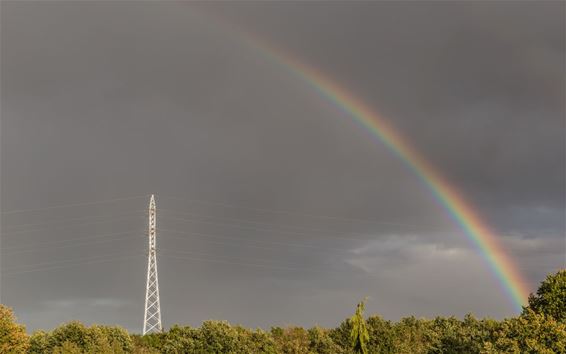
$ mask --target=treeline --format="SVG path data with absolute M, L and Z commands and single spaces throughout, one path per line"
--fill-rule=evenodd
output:
M 378 316 L 363 317 L 363 302 L 359 305 L 353 317 L 345 320 L 336 328 L 329 329 L 318 327 L 307 329 L 299 327 L 274 327 L 267 331 L 259 329 L 254 330 L 220 321 L 206 321 L 198 328 L 175 326 L 163 333 L 144 335 L 130 334 L 122 328 L 96 325 L 88 327 L 78 322 L 72 322 L 61 326 L 50 332 L 38 331 L 28 336 L 23 325 L 17 324 L 11 311 L 0 305 L 0 353 L 236 353 L 283 353 L 288 354 L 341 353 L 345 354 L 356 353 L 566 353 L 566 269 L 555 274 L 549 275 L 536 292 L 529 297 L 529 303 L 520 316 L 500 321 L 489 319 L 477 319 L 468 314 L 464 319 L 438 317 L 434 319 L 405 318 L 397 322 L 387 321 Z

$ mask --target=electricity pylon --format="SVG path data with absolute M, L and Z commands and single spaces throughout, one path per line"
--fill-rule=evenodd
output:
M 148 232 L 149 240 L 148 261 L 147 278 L 143 331 L 144 335 L 151 332 L 161 332 L 162 330 L 158 281 L 156 254 L 156 213 L 155 198 L 152 193 L 150 200 L 149 207 L 149 228 Z

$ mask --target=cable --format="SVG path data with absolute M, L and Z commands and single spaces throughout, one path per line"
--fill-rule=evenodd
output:
M 305 217 L 324 219 L 329 219 L 346 221 L 357 222 L 363 222 L 377 224 L 384 224 L 396 226 L 404 226 L 417 228 L 422 226 L 411 224 L 394 222 L 374 220 L 355 218 L 350 218 L 338 216 L 333 216 L 319 215 L 307 213 L 301 213 L 263 208 L 251 207 L 218 202 L 213 202 L 194 199 L 186 199 L 163 195 L 159 195 L 160 199 L 170 199 L 182 201 L 190 203 L 197 203 L 213 205 L 231 208 L 251 210 L 275 214 L 282 214 Z
M 107 215 L 96 215 L 78 218 L 60 219 L 42 223 L 23 224 L 7 226 L 3 231 L 21 231 L 19 230 L 11 230 L 9 229 L 17 228 L 25 226 L 35 226 L 50 225 L 60 223 L 67 223 L 68 221 L 85 220 L 98 218 L 102 218 L 110 216 L 113 217 L 123 215 L 128 215 L 142 213 L 142 212 L 147 213 L 147 210 L 139 210 L 131 212 Z
M 332 270 L 319 269 L 313 268 L 286 267 L 274 266 L 269 265 L 252 263 L 228 261 L 208 258 L 186 257 L 181 257 L 168 254 L 163 254 L 165 257 L 170 258 L 184 260 L 190 260 L 206 262 L 227 264 L 230 265 L 236 265 L 268 269 L 284 270 L 289 271 L 298 271 L 302 272 L 307 271 L 327 273 L 334 274 L 338 274 L 342 275 L 347 274 L 351 275 L 352 272 Z M 370 277 L 375 277 L 375 276 L 364 271 L 364 275 Z
M 95 260 L 105 257 L 111 257 L 117 255 L 119 256 L 121 254 L 109 254 L 111 255 L 106 255 L 88 258 L 80 258 L 70 259 L 52 262 L 46 262 L 33 264 L 29 264 L 12 267 L 15 269 L 30 267 L 40 267 L 54 265 L 62 264 L 66 263 L 79 261 L 80 262 Z M 12 270 L 9 267 L 8 271 Z
M 48 267 L 44 267 L 33 269 L 18 271 L 2 273 L 3 276 L 10 276 L 25 273 L 41 271 L 45 271 L 64 268 L 80 266 L 81 265 L 88 264 L 105 263 L 112 262 L 120 260 L 136 258 L 141 257 L 139 256 L 143 254 L 132 254 L 132 255 L 115 258 L 96 260 L 89 262 L 67 265 Z
M 273 248 L 271 247 L 265 247 L 253 245 L 244 245 L 238 244 L 238 246 L 248 247 L 261 249 L 268 250 L 273 250 Z M 237 244 L 231 243 L 218 241 L 214 241 L 206 240 L 207 243 L 217 244 L 224 245 L 234 246 Z M 169 238 L 173 238 L 183 240 L 188 240 L 184 237 L 167 235 L 166 237 Z
M 130 217 L 110 218 L 106 220 L 95 221 L 86 223 L 82 223 L 73 225 L 56 225 L 54 228 L 46 230 L 58 230 L 71 228 L 77 226 L 81 226 L 88 225 L 97 224 L 114 221 L 120 221 L 129 219 L 131 216 Z M 45 231 L 45 228 L 40 228 L 38 229 L 26 230 L 22 230 L 14 231 L 6 233 L 2 233 L 2 237 L 9 237 L 20 234 L 31 233 L 41 231 Z
M 118 241 L 131 239 L 134 236 L 139 238 L 142 235 L 136 234 L 136 235 L 132 235 L 120 237 L 104 240 L 94 240 L 94 242 L 87 242 L 72 244 L 65 245 L 45 246 L 40 249 L 34 248 L 30 249 L 18 250 L 11 252 L 6 253 L 2 253 L 2 256 L 9 256 L 15 254 L 26 253 L 38 251 L 43 251 L 46 249 L 52 249 L 65 248 L 81 246 L 88 245 L 88 246 L 93 245 L 103 244 L 104 243 Z
M 110 199 L 98 201 L 68 204 L 63 205 L 51 206 L 40 208 L 26 209 L 18 210 L 14 210 L 2 212 L 0 214 L 5 215 L 27 212 L 32 212 L 46 210 L 73 207 L 92 205 L 108 203 L 119 201 L 128 200 L 138 199 L 143 197 L 148 198 L 149 194 L 137 196 L 118 198 Z
M 202 237 L 224 239 L 236 241 L 245 241 L 257 243 L 262 243 L 271 244 L 277 246 L 284 246 L 301 247 L 314 249 L 316 251 L 326 253 L 331 253 L 325 251 L 319 250 L 320 246 L 315 245 L 311 245 L 292 243 L 272 241 L 254 240 L 246 239 L 235 237 L 228 237 L 210 234 L 201 233 L 195 232 L 187 232 L 175 230 L 167 229 L 162 229 L 158 228 L 157 230 L 161 236 L 163 231 L 167 237 L 170 237 L 186 240 L 186 238 L 182 237 L 169 236 L 167 233 L 168 232 L 176 233 L 185 235 L 204 236 Z M 347 251 L 343 249 L 335 248 L 326 248 L 326 250 L 332 250 L 347 253 Z M 255 247 L 267 249 L 274 249 L 272 248 L 260 247 L 256 246 Z M 237 244 L 241 246 L 243 244 Z M 246 246 L 251 246 L 249 245 L 243 245 Z
M 83 236 L 78 238 L 67 239 L 55 240 L 44 242 L 33 242 L 28 244 L 12 246 L 12 247 L 3 248 L 2 251 L 17 249 L 31 245 L 46 245 L 62 243 L 75 241 L 79 241 L 91 239 L 95 239 L 108 237 L 116 235 L 128 234 L 136 232 L 137 233 L 143 234 L 144 231 L 125 231 L 123 232 L 118 232 L 103 234 L 99 234 L 87 236 Z
M 245 220 L 234 218 L 230 218 L 210 216 L 188 212 L 180 212 L 169 209 L 160 209 L 160 215 L 163 211 L 167 216 L 167 213 L 172 213 L 190 216 L 193 215 L 197 217 L 212 219 L 228 220 L 258 225 L 270 226 L 275 227 L 279 227 L 278 231 L 279 230 L 287 231 L 283 227 L 294 229 L 289 231 L 294 231 L 294 230 L 323 233 L 333 233 L 339 235 L 343 235 L 347 234 L 351 235 L 368 236 L 367 234 L 356 232 L 346 232 L 342 233 L 334 231 L 319 229 L 294 226 L 280 225 L 262 222 L 255 221 Z
M 159 249 L 158 251 L 160 255 L 163 252 L 168 252 L 185 255 L 193 255 L 209 257 L 211 256 L 214 257 L 218 257 L 218 255 L 216 254 L 197 252 L 187 251 L 183 251 L 164 249 Z M 272 259 L 258 258 L 253 258 L 253 260 L 263 262 L 267 261 L 268 262 L 274 261 Z M 284 265 L 288 265 L 290 263 L 275 260 L 276 263 L 280 263 Z
M 178 218 L 167 216 L 161 216 L 161 218 L 186 222 L 197 222 L 225 226 L 231 226 L 242 229 L 247 229 L 264 232 L 276 232 L 286 234 L 301 236 L 314 236 L 311 234 L 294 232 L 290 231 L 258 228 L 247 226 L 230 224 L 222 223 L 218 223 L 209 221 Z M 361 241 L 371 241 L 371 239 L 350 238 L 346 238 L 333 236 L 321 235 L 316 235 L 319 236 L 341 240 L 350 241 L 354 240 Z

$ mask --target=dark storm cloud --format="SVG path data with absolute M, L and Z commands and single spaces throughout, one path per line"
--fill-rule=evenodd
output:
M 424 315 L 473 313 L 498 317 L 512 314 L 512 308 L 480 256 L 406 167 L 344 114 L 263 55 L 248 48 L 234 26 L 259 35 L 334 77 L 382 113 L 459 188 L 502 235 L 503 246 L 515 257 L 532 288 L 547 273 L 564 265 L 564 4 L 330 3 L 139 3 L 69 2 L 29 3 L 3 2 L 1 31 L 2 109 L 1 154 L 2 211 L 26 209 L 157 193 L 162 308 L 166 325 L 220 318 L 253 326 L 295 323 L 333 325 L 349 314 L 354 303 L 369 294 L 369 310 L 393 318 L 409 314 Z M 136 331 L 140 327 L 144 282 L 144 227 L 147 196 L 135 199 L 77 207 L 8 214 L 2 216 L 2 298 L 31 328 L 50 327 L 73 318 L 89 322 L 118 323 Z M 50 262 L 127 255 L 135 258 L 64 267 L 24 273 Z M 114 239 L 91 237 L 124 232 Z M 98 215 L 95 223 L 75 219 Z
M 218 12 L 243 27 L 269 38 L 282 47 L 300 53 L 305 60 L 342 81 L 384 114 L 428 157 L 480 203 L 505 205 L 528 204 L 564 207 L 565 170 L 564 161 L 564 101 L 565 51 L 563 13 L 556 8 L 563 5 L 523 3 L 441 4 L 405 2 L 401 4 L 361 3 L 306 4 L 295 7 L 282 4 L 259 6 L 255 4 L 226 6 L 220 6 L 210 12 Z

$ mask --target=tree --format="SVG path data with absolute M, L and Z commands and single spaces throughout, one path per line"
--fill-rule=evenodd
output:
M 132 352 L 134 348 L 132 338 L 124 329 L 117 327 L 95 325 L 91 327 L 87 327 L 78 321 L 74 321 L 58 327 L 50 333 L 38 332 L 32 336 L 32 347 L 30 352 L 35 353 L 53 352 L 54 353 L 74 353 L 105 354 L 109 353 L 116 354 L 128 353 Z
M 44 331 L 40 330 L 33 333 L 30 338 L 30 346 L 28 352 L 30 354 L 38 354 L 47 353 L 49 346 L 49 333 Z
M 551 317 L 560 322 L 566 322 L 566 269 L 557 271 L 557 273 L 548 275 L 538 288 L 536 294 L 530 294 L 528 301 L 528 308 L 524 308 L 524 314 L 529 309 L 539 314 L 544 314 Z
M 329 335 L 329 331 L 318 326 L 316 326 L 307 330 L 309 341 L 309 349 L 311 353 L 324 354 L 338 354 L 343 352 L 342 348 L 333 341 Z
M 238 326 L 233 326 L 225 321 L 205 321 L 200 328 L 174 326 L 164 335 L 159 353 L 219 353 L 242 354 L 256 354 L 263 353 L 274 354 L 276 353 L 274 340 L 265 332 L 260 330 L 251 330 Z M 153 345 L 154 350 L 157 347 Z
M 61 345 L 54 347 L 52 353 L 55 354 L 83 354 L 85 353 L 78 345 L 74 343 L 69 341 L 64 341 Z
M 393 329 L 390 321 L 384 320 L 379 315 L 376 315 L 368 317 L 367 322 L 367 326 L 369 334 L 370 339 L 368 343 L 368 347 L 369 353 L 376 354 L 396 353 L 393 347 Z
M 285 328 L 276 327 L 271 329 L 271 334 L 274 340 L 278 353 L 285 354 L 310 354 L 310 346 L 309 333 L 303 328 L 294 326 Z
M 406 354 L 422 354 L 429 353 L 439 342 L 439 335 L 432 329 L 432 320 L 418 319 L 413 316 L 403 318 L 393 326 L 393 353 Z
M 15 321 L 15 317 L 11 309 L 5 306 L 0 304 L 0 353 L 25 353 L 29 346 L 29 339 L 26 333 L 24 326 L 16 323 Z
M 103 337 L 114 353 L 130 353 L 133 349 L 133 340 L 125 329 L 115 326 L 108 326 L 96 325 L 92 327 L 91 326 L 91 330 L 101 332 Z
M 364 301 L 361 301 L 357 306 L 355 314 L 350 318 L 352 324 L 352 328 L 350 334 L 351 345 L 354 353 L 368 354 L 367 345 L 369 339 L 369 335 L 366 324 L 363 314 L 365 305 Z
M 495 341 L 484 343 L 484 347 L 482 353 L 489 354 L 512 353 L 541 354 L 566 353 L 566 324 L 556 321 L 553 317 L 535 313 L 530 309 L 526 309 L 525 313 L 518 317 L 504 320 L 501 324 L 500 329 L 496 332 Z
M 74 321 L 58 327 L 51 332 L 48 341 L 48 348 L 52 350 L 75 350 L 70 348 L 76 348 L 76 350 L 86 351 L 92 350 L 96 349 L 102 338 L 101 339 L 102 334 L 97 331 L 92 331 L 81 323 L 77 321 Z

